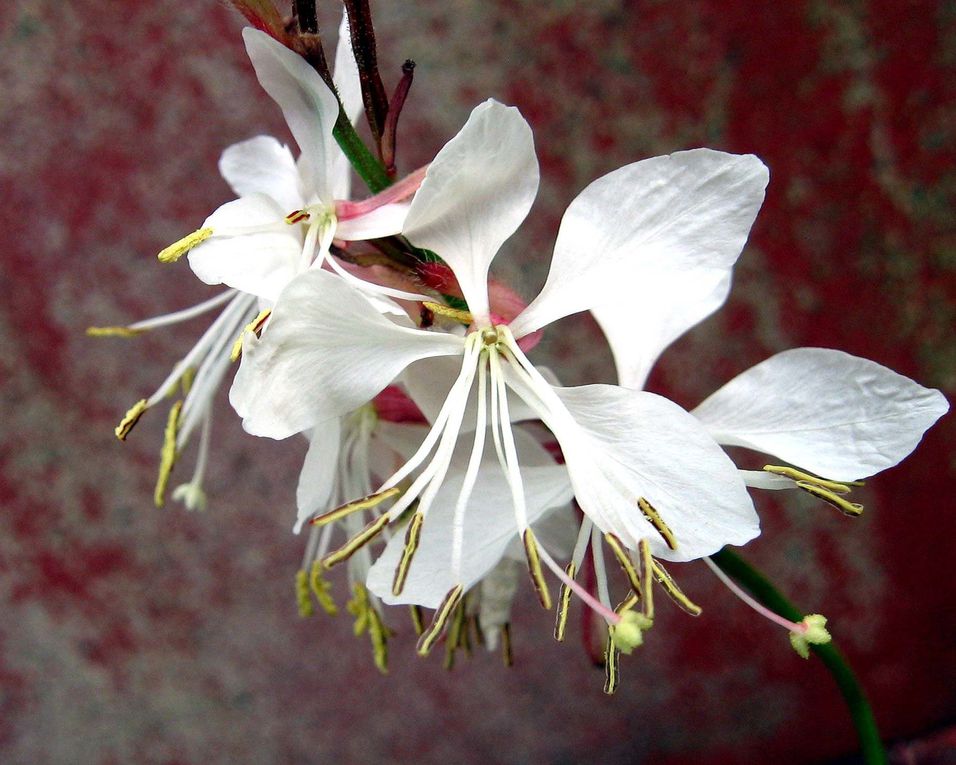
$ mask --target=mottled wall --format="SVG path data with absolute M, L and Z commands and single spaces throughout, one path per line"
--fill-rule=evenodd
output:
M 214 0 L 152 3 L 18 0 L 0 5 L 0 364 L 3 370 L 0 451 L 0 761 L 69 763 L 348 762 L 660 763 L 815 762 L 853 750 L 853 735 L 838 695 L 819 663 L 795 658 L 781 633 L 738 604 L 701 566 L 685 566 L 680 581 L 706 609 L 696 621 L 666 606 L 642 653 L 624 661 L 624 687 L 610 700 L 576 643 L 553 644 L 550 621 L 526 591 L 515 628 L 516 667 L 505 670 L 495 656 L 480 655 L 445 674 L 438 661 L 414 658 L 410 629 L 397 618 L 391 675 L 381 678 L 345 618 L 299 621 L 290 587 L 301 544 L 289 534 L 301 443 L 260 442 L 244 435 L 224 400 L 218 408 L 206 514 L 150 506 L 163 415 L 147 416 L 124 446 L 110 432 L 127 406 L 152 390 L 200 329 L 192 325 L 130 341 L 86 338 L 85 326 L 124 322 L 186 306 L 209 294 L 182 264 L 162 268 L 153 256 L 230 197 L 214 166 L 223 146 L 264 131 L 285 137 L 279 112 L 257 86 L 240 42 L 238 19 Z M 538 204 L 495 268 L 529 296 L 542 283 L 560 214 L 581 187 L 600 174 L 645 156 L 701 145 L 760 155 L 772 170 L 768 197 L 738 269 L 730 304 L 665 355 L 651 386 L 689 406 L 744 368 L 785 347 L 823 344 L 868 357 L 956 394 L 953 125 L 956 13 L 951 3 L 873 0 L 839 3 L 392 0 L 377 3 L 381 56 L 391 85 L 406 56 L 419 63 L 400 138 L 400 160 L 406 170 L 427 161 L 481 100 L 491 96 L 518 106 L 533 125 L 544 177 Z M 865 488 L 866 515 L 853 522 L 801 497 L 761 505 L 765 532 L 746 552 L 808 610 L 823 610 L 870 692 L 886 735 L 907 738 L 952 720 L 956 708 L 953 484 L 956 431 L 951 417 L 935 429 L 910 461 Z M 611 380 L 610 358 L 593 323 L 581 318 L 562 322 L 539 349 L 570 383 Z

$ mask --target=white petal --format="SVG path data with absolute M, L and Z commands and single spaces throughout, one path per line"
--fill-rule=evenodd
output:
M 593 182 L 571 203 L 562 220 L 548 278 L 542 292 L 511 325 L 514 335 L 521 337 L 561 317 L 589 309 L 600 319 L 604 306 L 610 306 L 607 324 L 639 299 L 654 296 L 656 311 L 667 311 L 667 297 L 676 301 L 675 317 L 662 319 L 664 323 L 687 328 L 703 316 L 687 307 L 705 291 L 701 286 L 685 286 L 697 280 L 696 269 L 704 268 L 708 284 L 714 284 L 713 269 L 729 271 L 739 255 L 764 196 L 769 172 L 759 159 L 751 155 L 736 156 L 703 148 L 648 159 L 619 169 Z M 627 357 L 635 351 L 626 344 L 615 348 L 615 357 L 627 367 L 634 366 Z M 654 342 L 670 341 L 674 328 Z M 655 281 L 660 273 L 666 277 L 660 286 Z M 693 294 L 683 298 L 679 293 L 685 288 Z M 647 356 L 649 352 L 642 348 L 637 352 Z
M 341 419 L 335 418 L 318 425 L 309 432 L 309 447 L 299 476 L 297 490 L 297 519 L 294 530 L 298 534 L 303 523 L 316 514 L 327 510 L 332 499 L 331 495 L 334 487 L 334 479 L 339 457 L 341 430 Z
M 478 319 L 488 319 L 487 277 L 489 266 L 502 243 L 514 233 L 529 211 L 538 188 L 539 172 L 530 128 L 517 109 L 489 100 L 475 108 L 460 132 L 443 147 L 429 167 L 425 178 L 412 203 L 403 232 L 414 245 L 435 251 L 455 272 L 471 311 Z
M 876 363 L 835 350 L 815 348 L 799 348 L 781 352 L 734 378 L 692 411 L 720 443 L 753 448 L 832 480 L 853 480 L 869 476 L 897 464 L 915 448 L 925 431 L 950 408 L 942 393 L 929 389 Z
M 642 538 L 648 539 L 654 556 L 677 561 L 691 560 L 714 552 L 728 544 L 741 545 L 759 534 L 759 523 L 750 497 L 732 462 L 694 418 L 674 403 L 653 394 L 606 385 L 592 385 L 573 388 L 552 388 L 558 399 L 543 416 L 560 443 L 579 505 L 601 530 L 614 532 L 628 546 L 635 549 Z M 670 551 L 637 506 L 637 498 L 644 497 L 668 524 L 678 543 L 676 551 Z M 524 397 L 536 394 L 512 373 L 507 383 Z
M 334 238 L 349 241 L 357 241 L 391 236 L 401 232 L 409 210 L 409 203 L 395 203 L 381 206 L 366 214 L 345 220 L 338 220 Z
M 244 429 L 255 435 L 284 438 L 332 418 L 345 415 L 370 400 L 385 387 L 412 361 L 430 356 L 462 354 L 462 338 L 398 326 L 379 313 L 361 294 L 328 272 L 312 270 L 295 278 L 281 295 L 261 340 L 246 334 L 241 364 L 230 393 L 230 401 L 243 419 Z
M 451 588 L 460 583 L 466 591 L 495 566 L 518 533 L 512 506 L 511 490 L 494 456 L 486 452 L 479 477 L 465 516 L 463 557 L 461 576 L 457 578 L 451 567 L 454 508 L 464 478 L 462 468 L 448 475 L 423 523 L 419 547 L 412 562 L 403 592 L 397 597 L 391 593 L 393 576 L 404 547 L 404 533 L 395 534 L 371 570 L 367 582 L 370 589 L 388 604 L 414 603 L 430 608 L 436 607 Z M 571 494 L 566 471 L 553 463 L 547 466 L 522 468 L 522 474 L 530 522 L 537 522 L 550 508 L 562 506 L 570 500 Z
M 329 174 L 329 169 L 338 149 L 332 136 L 332 130 L 338 114 L 338 100 L 315 70 L 302 58 L 263 32 L 247 27 L 242 31 L 247 51 L 261 85 L 280 107 L 301 152 L 300 160 L 304 166 L 304 176 L 311 187 L 305 191 L 314 193 L 328 206 L 333 202 Z
M 352 50 L 347 14 L 344 10 L 338 33 L 338 43 L 336 48 L 333 71 L 333 79 L 344 111 L 350 122 L 354 125 L 363 109 L 363 100 L 358 69 L 355 57 Z
M 270 136 L 258 136 L 227 147 L 222 154 L 219 163 L 219 172 L 239 197 L 258 193 L 271 197 L 286 214 L 302 208 L 305 204 L 300 186 L 300 179 L 295 161 L 289 149 Z
M 302 243 L 297 227 L 285 226 L 282 221 L 285 214 L 271 198 L 261 194 L 252 194 L 222 205 L 202 225 L 213 230 L 214 236 L 201 243 L 189 252 L 188 259 L 193 272 L 205 283 L 213 285 L 223 283 L 242 291 L 270 301 L 275 301 L 281 291 L 298 271 L 302 255 Z M 257 233 L 241 233 L 245 228 L 278 224 L 276 230 Z M 235 236 L 224 236 L 220 232 L 237 231 Z

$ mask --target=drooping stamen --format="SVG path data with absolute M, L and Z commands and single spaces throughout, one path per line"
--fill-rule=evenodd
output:
M 562 583 L 572 590 L 580 599 L 607 622 L 613 624 L 619 620 L 619 616 L 608 606 L 606 606 L 567 574 L 553 559 L 543 546 L 539 546 L 538 549 L 541 559 Z
M 500 630 L 502 657 L 503 662 L 506 667 L 510 667 L 514 664 L 512 644 L 511 636 L 510 623 L 507 622 L 501 625 Z
M 683 592 L 679 587 L 673 578 L 656 559 L 652 559 L 652 568 L 654 577 L 663 588 L 670 598 L 684 611 L 693 616 L 698 616 L 702 611 L 701 607 L 692 602 Z
M 370 509 L 399 494 L 401 490 L 397 487 L 393 487 L 348 503 L 313 518 L 310 523 L 316 526 L 323 526 L 341 519 L 355 512 Z
M 608 695 L 614 694 L 618 687 L 620 682 L 619 661 L 620 653 L 615 644 L 609 631 L 604 654 L 605 672 L 605 678 L 604 693 Z
M 388 660 L 387 639 L 389 635 L 389 631 L 382 619 L 378 611 L 370 605 L 368 609 L 369 632 L 373 650 L 373 660 L 376 666 L 382 674 L 388 674 L 388 669 L 387 664 Z
M 564 640 L 572 591 L 568 585 L 562 583 L 559 593 L 558 600 L 558 606 L 554 631 L 554 636 L 555 640 L 561 642 Z M 565 572 L 569 579 L 573 580 L 576 574 L 577 569 L 573 561 L 566 566 Z
M 207 499 L 202 484 L 209 455 L 211 439 L 211 428 L 212 414 L 210 409 L 204 412 L 197 459 L 193 474 L 188 483 L 181 484 L 174 489 L 172 493 L 173 500 L 183 502 L 187 509 L 201 511 L 205 510 Z M 186 380 L 188 376 L 184 376 L 183 385 L 184 396 L 188 394 L 189 387 Z M 180 438 L 177 434 L 177 450 L 179 447 Z
M 417 636 L 421 636 L 424 630 L 424 619 L 421 607 L 412 603 L 409 608 L 414 630 Z
M 646 539 L 642 539 L 639 544 L 639 550 L 641 565 L 641 574 L 643 587 L 642 596 L 642 613 L 650 619 L 654 619 L 653 587 L 652 587 L 654 576 L 653 565 L 654 561 L 652 557 L 649 543 Z
M 848 494 L 851 490 L 851 486 L 862 486 L 864 482 L 858 481 L 845 483 L 827 480 L 792 467 L 772 465 L 765 465 L 762 469 L 767 472 L 776 475 L 780 475 L 791 479 L 798 483 L 803 482 L 810 483 L 822 488 L 841 494 Z
M 119 424 L 114 430 L 115 435 L 120 441 L 124 441 L 130 432 L 148 408 L 148 403 L 146 399 L 141 399 L 129 409 Z
M 400 595 L 405 584 L 412 559 L 419 546 L 421 527 L 425 516 L 420 512 L 416 511 L 412 516 L 407 528 L 405 536 L 405 543 L 401 558 L 395 572 L 392 587 L 392 593 L 395 597 Z
M 466 326 L 470 326 L 473 322 L 473 316 L 469 311 L 458 309 L 442 304 L 426 300 L 422 302 L 422 306 L 434 313 L 454 320 Z
M 183 406 L 183 401 L 179 400 L 171 407 L 164 432 L 164 440 L 162 448 L 158 477 L 154 492 L 154 503 L 157 508 L 163 507 L 165 502 L 165 494 L 169 478 L 178 457 L 177 442 L 177 436 L 181 411 Z
M 246 333 L 253 333 L 259 335 L 266 321 L 271 315 L 271 309 L 264 309 L 250 322 L 243 327 L 234 343 L 230 353 L 230 361 L 234 362 L 238 359 L 242 352 L 243 338 Z
M 638 498 L 638 505 L 642 513 L 660 535 L 670 550 L 677 550 L 677 543 L 672 531 L 663 520 L 655 508 L 645 498 Z
M 375 538 L 385 527 L 389 521 L 389 513 L 385 513 L 370 522 L 359 532 L 347 541 L 344 545 L 323 558 L 322 565 L 327 569 L 350 558 L 354 554 Z
M 309 590 L 308 573 L 305 569 L 300 569 L 296 572 L 295 579 L 295 593 L 299 616 L 303 618 L 307 618 L 314 615 L 314 609 Z
M 449 671 L 454 668 L 455 651 L 460 647 L 465 624 L 464 619 L 464 600 L 462 600 L 454 610 L 454 614 L 451 621 L 446 639 L 446 650 L 443 665 L 445 670 Z
M 804 481 L 796 481 L 797 486 L 808 493 L 826 502 L 838 510 L 845 515 L 852 517 L 857 517 L 861 515 L 864 509 L 863 505 L 851 502 L 832 491 L 812 483 Z
M 539 600 L 543 608 L 550 610 L 552 603 L 550 593 L 543 572 L 538 548 L 534 533 L 530 527 L 524 530 L 523 537 L 524 548 L 531 578 Z
M 120 337 L 127 338 L 136 336 L 146 331 L 142 329 L 137 329 L 127 326 L 93 326 L 86 328 L 86 335 L 93 337 Z
M 449 618 L 461 599 L 464 588 L 459 584 L 449 591 L 439 605 L 428 628 L 421 635 L 417 644 L 417 653 L 421 656 L 427 656 L 443 630 Z
M 628 553 L 619 538 L 611 532 L 605 532 L 604 537 L 605 541 L 612 551 L 628 579 L 630 586 L 635 594 L 640 597 L 642 590 L 641 580 Z
M 312 593 L 315 597 L 321 608 L 330 616 L 334 616 L 338 614 L 338 609 L 331 595 L 331 583 L 326 580 L 323 575 L 324 570 L 320 560 L 314 560 L 311 565 L 311 569 L 309 579 L 309 584 Z
M 159 261 L 165 263 L 172 263 L 177 261 L 192 249 L 213 235 L 213 229 L 208 228 L 202 228 L 189 234 L 176 242 L 163 249 L 157 256 Z

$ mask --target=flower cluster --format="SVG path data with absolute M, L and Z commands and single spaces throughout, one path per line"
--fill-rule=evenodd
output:
M 562 639 L 573 596 L 607 625 L 607 691 L 617 687 L 619 652 L 631 653 L 653 624 L 656 587 L 691 615 L 701 612 L 664 565 L 705 559 L 728 545 L 743 545 L 760 533 L 751 490 L 802 490 L 852 516 L 863 509 L 847 497 L 858 481 L 899 463 L 948 407 L 943 396 L 875 363 L 834 350 L 807 347 L 779 353 L 733 379 L 690 412 L 643 388 L 653 363 L 670 343 L 724 304 L 733 270 L 762 202 L 770 174 L 759 159 L 700 148 L 635 162 L 594 181 L 579 194 L 562 217 L 544 289 L 526 306 L 506 287 L 488 279 L 492 260 L 528 214 L 538 190 L 539 174 L 531 130 L 517 109 L 490 100 L 480 104 L 430 164 L 361 201 L 350 200 L 350 161 L 335 139 L 337 124 L 358 118 L 363 96 L 346 34 L 340 44 L 333 88 L 303 56 L 263 30 L 247 29 L 242 36 L 260 83 L 282 110 L 301 155 L 264 135 L 227 148 L 219 169 L 239 198 L 215 210 L 198 230 L 159 253 L 164 263 L 187 257 L 197 278 L 228 289 L 194 308 L 119 328 L 94 328 L 93 334 L 133 334 L 220 309 L 219 316 L 152 395 L 136 403 L 115 431 L 122 440 L 145 411 L 181 389 L 169 415 L 155 503 L 163 504 L 170 473 L 196 427 L 201 426 L 199 457 L 193 478 L 172 492 L 191 509 L 205 506 L 202 479 L 210 440 L 210 402 L 233 364 L 238 361 L 229 399 L 248 433 L 280 440 L 300 433 L 310 442 L 297 489 L 295 532 L 309 528 L 304 561 L 295 581 L 301 614 L 337 611 L 326 572 L 347 562 L 357 633 L 369 632 L 377 665 L 384 670 L 388 635 L 384 605 L 409 605 L 419 634 L 418 652 L 426 656 L 443 637 L 447 662 L 474 640 L 508 650 L 510 610 L 525 568 L 542 607 L 555 610 L 557 639 Z M 528 356 L 543 331 L 560 318 L 588 311 L 598 320 L 613 353 L 620 384 L 568 387 Z M 819 614 L 794 623 L 768 613 L 788 629 L 797 652 L 830 639 Z M 743 446 L 774 458 L 762 471 L 737 468 L 725 446 Z

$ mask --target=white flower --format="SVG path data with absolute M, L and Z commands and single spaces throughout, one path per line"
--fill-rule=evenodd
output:
M 530 560 L 537 556 L 528 510 L 526 477 L 521 468 L 510 413 L 515 395 L 552 430 L 563 451 L 575 498 L 592 523 L 634 549 L 645 539 L 657 557 L 686 561 L 753 538 L 759 529 L 750 497 L 732 462 L 693 417 L 663 397 L 604 384 L 566 389 L 549 384 L 518 347 L 519 339 L 566 315 L 596 307 L 640 281 L 647 259 L 671 262 L 674 289 L 681 286 L 678 275 L 691 280 L 702 262 L 733 263 L 762 199 L 768 172 L 758 160 L 699 149 L 630 165 L 595 182 L 572 203 L 562 223 L 548 280 L 540 295 L 508 326 L 495 322 L 489 311 L 487 277 L 493 256 L 526 216 L 538 188 L 538 171 L 530 130 L 516 110 L 490 101 L 476 108 L 462 130 L 435 158 L 409 212 L 404 232 L 414 244 L 437 252 L 454 271 L 474 319 L 465 337 L 395 325 L 334 275 L 311 270 L 288 285 L 261 342 L 247 336 L 244 363 L 230 394 L 248 432 L 282 439 L 364 404 L 415 360 L 445 356 L 460 356 L 460 372 L 418 453 L 381 486 L 384 491 L 416 475 L 388 513 L 393 521 L 417 499 L 416 515 L 437 524 L 428 514 L 445 482 L 473 388 L 478 388 L 474 442 L 451 517 L 450 580 L 465 583 L 470 550 L 463 549 L 471 496 L 484 459 L 486 426 L 491 430 L 496 458 L 508 486 L 514 516 L 508 524 L 523 536 Z M 549 554 L 541 548 L 541 561 L 559 573 Z

